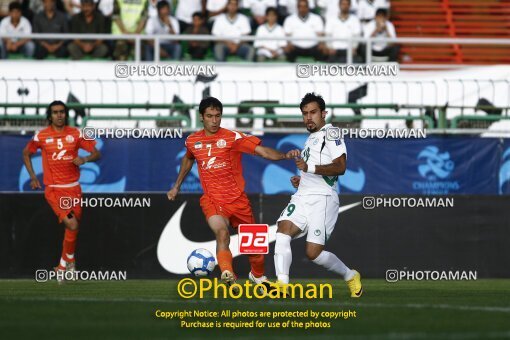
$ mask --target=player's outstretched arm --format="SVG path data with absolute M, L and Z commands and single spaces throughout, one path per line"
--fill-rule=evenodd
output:
M 37 178 L 33 169 L 31 158 L 32 154 L 28 149 L 28 147 L 25 147 L 22 154 L 23 154 L 23 160 L 31 179 L 31 183 L 30 184 L 32 189 L 37 189 L 37 188 L 41 189 L 42 187 L 40 183 Z
M 80 166 L 88 162 L 94 162 L 101 158 L 101 154 L 100 151 L 95 148 L 93 150 L 88 156 L 84 157 L 76 157 L 73 161 L 73 162 L 75 165 Z
M 259 145 L 255 148 L 255 154 L 264 158 L 265 159 L 277 161 L 280 160 L 288 159 L 292 159 L 300 156 L 300 151 L 296 149 L 297 150 L 291 150 L 288 152 L 286 154 L 272 148 Z
M 317 165 L 313 167 L 308 165 L 304 160 L 300 158 L 295 160 L 297 168 L 303 171 L 325 176 L 339 176 L 344 174 L 346 170 L 346 156 L 344 153 L 343 155 L 333 160 L 332 163 L 324 165 Z
M 182 159 L 180 168 L 178 176 L 176 181 L 173 187 L 167 192 L 167 196 L 169 200 L 174 201 L 180 189 L 180 187 L 182 183 L 188 174 L 191 170 L 195 159 L 191 159 L 185 156 Z

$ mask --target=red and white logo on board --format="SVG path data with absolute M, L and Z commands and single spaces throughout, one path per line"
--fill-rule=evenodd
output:
M 239 242 L 239 254 L 268 254 L 269 250 L 269 226 L 266 224 L 242 224 L 238 226 Z

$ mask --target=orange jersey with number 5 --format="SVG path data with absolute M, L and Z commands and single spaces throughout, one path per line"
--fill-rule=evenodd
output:
M 83 139 L 80 131 L 76 128 L 67 126 L 61 131 L 56 131 L 50 126 L 38 132 L 37 132 L 27 146 L 30 153 L 34 153 L 41 148 L 44 179 L 45 186 L 52 185 L 61 185 L 73 183 L 78 181 L 80 176 L 79 167 L 72 162 L 78 155 L 78 150 L 81 148 L 92 153 L 96 143 L 95 141 Z

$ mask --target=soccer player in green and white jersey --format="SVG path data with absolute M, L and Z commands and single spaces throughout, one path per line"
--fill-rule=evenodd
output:
M 311 261 L 341 276 L 347 282 L 352 298 L 359 298 L 363 292 L 360 276 L 358 272 L 347 267 L 335 254 L 324 250 L 325 244 L 335 227 L 339 211 L 339 199 L 337 189 L 338 176 L 343 175 L 346 170 L 347 151 L 343 140 L 336 129 L 325 122 L 326 111 L 324 99 L 319 95 L 307 93 L 301 102 L 300 107 L 305 125 L 310 134 L 301 153 L 301 157 L 295 160 L 297 166 L 300 171 L 300 176 L 294 176 L 290 179 L 294 187 L 298 189 L 291 199 L 278 220 L 274 259 L 278 283 L 281 287 L 289 283 L 289 272 L 292 260 L 292 253 L 290 243 L 292 239 L 307 235 L 306 254 Z

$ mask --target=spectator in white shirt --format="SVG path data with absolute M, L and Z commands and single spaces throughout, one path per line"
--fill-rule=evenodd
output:
M 266 10 L 271 7 L 276 8 L 277 6 L 277 0 L 243 0 L 242 3 L 244 8 L 246 8 L 250 10 L 253 21 L 252 27 L 255 28 L 261 25 L 263 25 L 266 19 Z
M 170 6 L 168 2 L 164 0 L 157 2 L 157 16 L 148 19 L 145 29 L 147 35 L 179 35 L 179 25 L 177 19 L 170 15 Z M 170 58 L 176 60 L 180 60 L 182 51 L 179 41 L 173 40 L 160 40 L 160 58 Z M 145 45 L 145 60 L 152 61 L 154 60 L 154 41 L 149 39 L 147 45 Z
M 387 9 L 379 8 L 376 12 L 375 20 L 372 21 L 367 24 L 364 29 L 364 38 L 396 38 L 396 32 L 393 24 L 387 18 L 388 14 Z M 398 45 L 384 42 L 372 42 L 372 56 L 387 56 L 389 60 L 395 62 L 397 61 L 400 48 Z M 366 46 L 362 45 L 361 51 L 362 56 L 366 57 Z
M 211 20 L 215 20 L 218 15 L 225 13 L 228 0 L 207 0 L 206 11 L 207 9 L 209 19 Z M 188 0 L 183 0 L 186 1 L 190 1 Z
M 238 13 L 238 0 L 229 0 L 227 6 L 227 12 L 218 16 L 215 20 L 212 29 L 212 35 L 219 36 L 231 36 L 240 37 L 244 35 L 249 35 L 251 31 L 249 20 L 245 15 Z M 236 55 L 248 61 L 252 61 L 254 56 L 254 51 L 253 47 L 246 43 L 239 40 L 219 41 L 214 45 L 214 56 L 217 61 L 226 61 L 227 56 L 232 55 Z
M 157 17 L 158 13 L 157 6 L 157 4 L 159 0 L 148 0 L 147 3 L 148 9 L 148 13 L 147 11 L 148 18 Z M 165 0 L 161 0 L 163 1 Z
M 32 33 L 32 28 L 30 22 L 26 18 L 22 16 L 22 5 L 18 2 L 11 2 L 8 7 L 9 11 L 9 15 L 1 20 L 0 25 L 0 34 L 12 34 L 16 33 L 23 34 L 28 34 Z M 34 42 L 27 38 L 19 39 L 21 38 L 3 38 L 3 46 L 0 51 L 2 59 L 5 59 L 9 53 L 23 53 L 25 57 L 29 58 L 33 56 L 35 48 Z
M 326 22 L 325 32 L 326 36 L 341 39 L 356 37 L 361 37 L 362 34 L 360 21 L 356 16 L 349 13 L 351 4 L 351 0 L 336 0 L 339 4 L 340 12 L 336 17 L 329 17 Z M 331 41 L 333 42 L 328 42 L 327 47 L 328 61 L 332 62 L 343 63 L 347 62 L 347 52 L 349 45 L 347 41 Z M 353 61 L 360 61 L 356 54 L 358 43 L 353 43 L 351 46 L 352 49 Z
M 278 60 L 285 60 L 283 49 L 287 44 L 285 40 L 256 40 L 254 44 L 256 51 L 257 61 L 262 62 L 269 59 Z M 256 33 L 256 37 L 276 37 L 283 38 L 286 36 L 282 26 L 277 23 L 278 17 L 278 13 L 276 7 L 269 7 L 266 11 L 266 16 L 267 20 L 266 23 L 258 27 Z
M 79 0 L 64 0 L 64 6 L 67 13 L 69 17 L 73 17 L 72 16 L 81 12 L 81 1 Z
M 175 16 L 179 22 L 180 28 L 180 32 L 184 32 L 187 28 L 193 24 L 193 17 L 194 13 L 199 12 L 205 15 L 206 7 L 206 0 L 179 0 L 176 7 Z
M 337 18 L 340 13 L 339 9 L 338 0 L 317 0 L 317 6 L 321 8 L 321 14 L 326 21 L 331 17 Z M 358 4 L 358 0 L 352 0 L 350 8 L 348 13 L 356 15 L 357 14 Z
M 359 0 L 357 11 L 357 15 L 363 26 L 375 18 L 376 13 L 377 9 L 382 8 L 389 10 L 390 4 L 388 0 Z
M 299 0 L 279 0 L 279 5 L 282 7 L 283 11 L 282 15 L 285 17 L 299 13 L 298 12 L 298 4 Z M 313 0 L 308 0 L 308 5 L 309 9 L 314 9 L 315 7 L 315 1 Z
M 114 0 L 99 0 L 98 9 L 103 15 L 106 18 L 110 18 L 110 23 L 111 21 L 111 17 L 113 13 L 114 7 Z
M 284 30 L 287 35 L 296 38 L 315 38 L 324 34 L 324 25 L 322 19 L 319 15 L 310 12 L 309 6 L 307 0 L 298 0 L 298 13 L 287 17 L 284 23 Z M 320 44 L 312 39 L 312 40 L 290 40 L 285 48 L 288 62 L 294 62 L 298 56 L 311 56 L 315 58 L 315 60 L 322 60 L 323 56 Z

